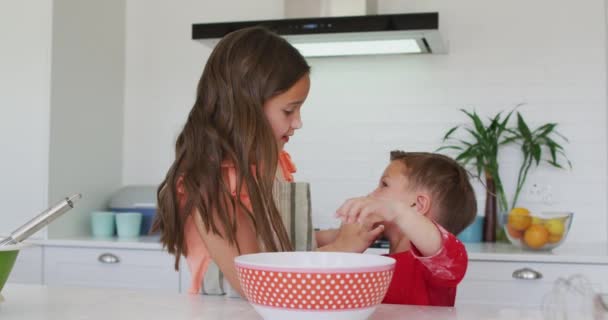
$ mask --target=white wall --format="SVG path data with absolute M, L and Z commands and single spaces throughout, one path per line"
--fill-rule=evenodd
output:
M 0 201 L 2 205 L 0 216 L 0 234 L 8 234 L 47 206 L 48 159 L 50 95 L 51 36 L 52 4 L 51 0 L 2 0 L 0 4 L 0 146 L 1 153 L 0 162 Z
M 200 43 L 191 40 L 191 23 L 219 21 L 236 19 L 243 20 L 280 18 L 283 14 L 282 0 L 246 1 L 231 0 L 227 1 L 182 1 L 178 3 L 165 1 L 131 0 L 127 2 L 125 107 L 123 183 L 128 184 L 159 184 L 172 160 L 172 151 L 176 136 L 181 128 L 194 101 L 196 85 L 211 50 Z
M 89 212 L 104 209 L 111 194 L 121 186 L 123 124 L 123 99 L 125 63 L 125 0 L 98 1 L 94 0 L 55 0 L 53 10 L 53 26 L 50 137 L 49 182 L 49 202 L 55 202 L 73 193 L 80 193 L 84 196 L 71 211 L 49 226 L 48 237 L 80 236 L 90 234 Z
M 439 1 L 379 1 L 379 12 L 438 11 L 450 43 L 448 55 L 408 56 L 384 56 L 312 59 L 312 89 L 303 113 L 304 127 L 287 146 L 300 169 L 296 179 L 312 182 L 315 226 L 324 227 L 337 225 L 332 213 L 345 198 L 367 193 L 373 188 L 388 159 L 388 151 L 396 148 L 431 151 L 438 147 L 443 133 L 450 127 L 466 120 L 459 108 L 474 108 L 483 115 L 488 116 L 522 102 L 528 103 L 521 110 L 532 126 L 547 122 L 559 122 L 562 131 L 571 141 L 566 148 L 574 167 L 572 171 L 560 171 L 543 166 L 530 174 L 528 183 L 552 187 L 553 203 L 543 204 L 523 198 L 521 204 L 533 208 L 573 210 L 576 214 L 569 241 L 601 241 L 607 239 L 606 186 L 606 21 L 603 1 L 485 1 L 481 0 Z M 123 184 L 158 184 L 172 161 L 173 142 L 193 102 L 195 87 L 210 50 L 189 39 L 191 23 L 280 17 L 283 9 L 280 1 L 226 1 L 182 1 L 179 5 L 156 1 L 128 1 L 127 6 L 127 47 Z M 503 152 L 503 177 L 508 191 L 515 185 L 518 156 L 514 149 Z M 484 200 L 481 185 L 477 186 L 481 214 Z

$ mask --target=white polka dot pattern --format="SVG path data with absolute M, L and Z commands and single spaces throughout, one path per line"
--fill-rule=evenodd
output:
M 242 288 L 247 299 L 252 303 L 266 306 L 290 309 L 317 310 L 330 310 L 366 308 L 381 303 L 389 286 L 393 270 L 369 272 L 345 273 L 315 273 L 293 272 L 267 271 L 253 269 L 237 266 L 237 270 Z

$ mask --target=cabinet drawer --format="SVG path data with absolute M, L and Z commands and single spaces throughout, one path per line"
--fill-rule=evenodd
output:
M 144 250 L 101 248 L 54 247 L 44 247 L 44 280 L 46 285 L 63 285 L 152 289 L 159 289 L 179 292 L 179 273 L 174 270 L 173 263 L 173 257 L 164 251 L 156 250 Z
M 14 283 L 37 284 L 42 284 L 42 247 L 38 246 L 27 246 L 19 251 L 15 264 L 7 281 Z
M 544 263 L 509 262 L 469 261 L 468 269 L 464 279 L 458 287 L 456 304 L 468 304 L 472 303 L 481 304 L 507 304 L 531 306 L 540 306 L 544 297 L 552 290 L 554 282 L 559 278 L 567 278 L 576 274 L 581 274 L 588 279 L 595 290 L 608 289 L 608 265 L 588 264 Z M 520 275 L 528 275 L 532 279 L 520 279 L 513 275 L 517 270 Z M 533 275 L 540 276 L 534 279 Z

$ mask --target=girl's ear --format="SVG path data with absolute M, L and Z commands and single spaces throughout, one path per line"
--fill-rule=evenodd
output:
M 176 191 L 178 195 L 178 196 L 182 196 L 186 194 L 184 183 L 184 178 L 183 176 L 179 176 L 176 182 Z
M 425 193 L 420 193 L 416 195 L 416 209 L 421 215 L 426 216 L 430 213 L 431 205 L 431 200 L 429 195 Z

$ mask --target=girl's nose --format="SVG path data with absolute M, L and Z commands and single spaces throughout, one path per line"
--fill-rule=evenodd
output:
M 293 129 L 298 129 L 302 128 L 303 124 L 299 111 L 295 116 L 293 120 L 291 125 Z

